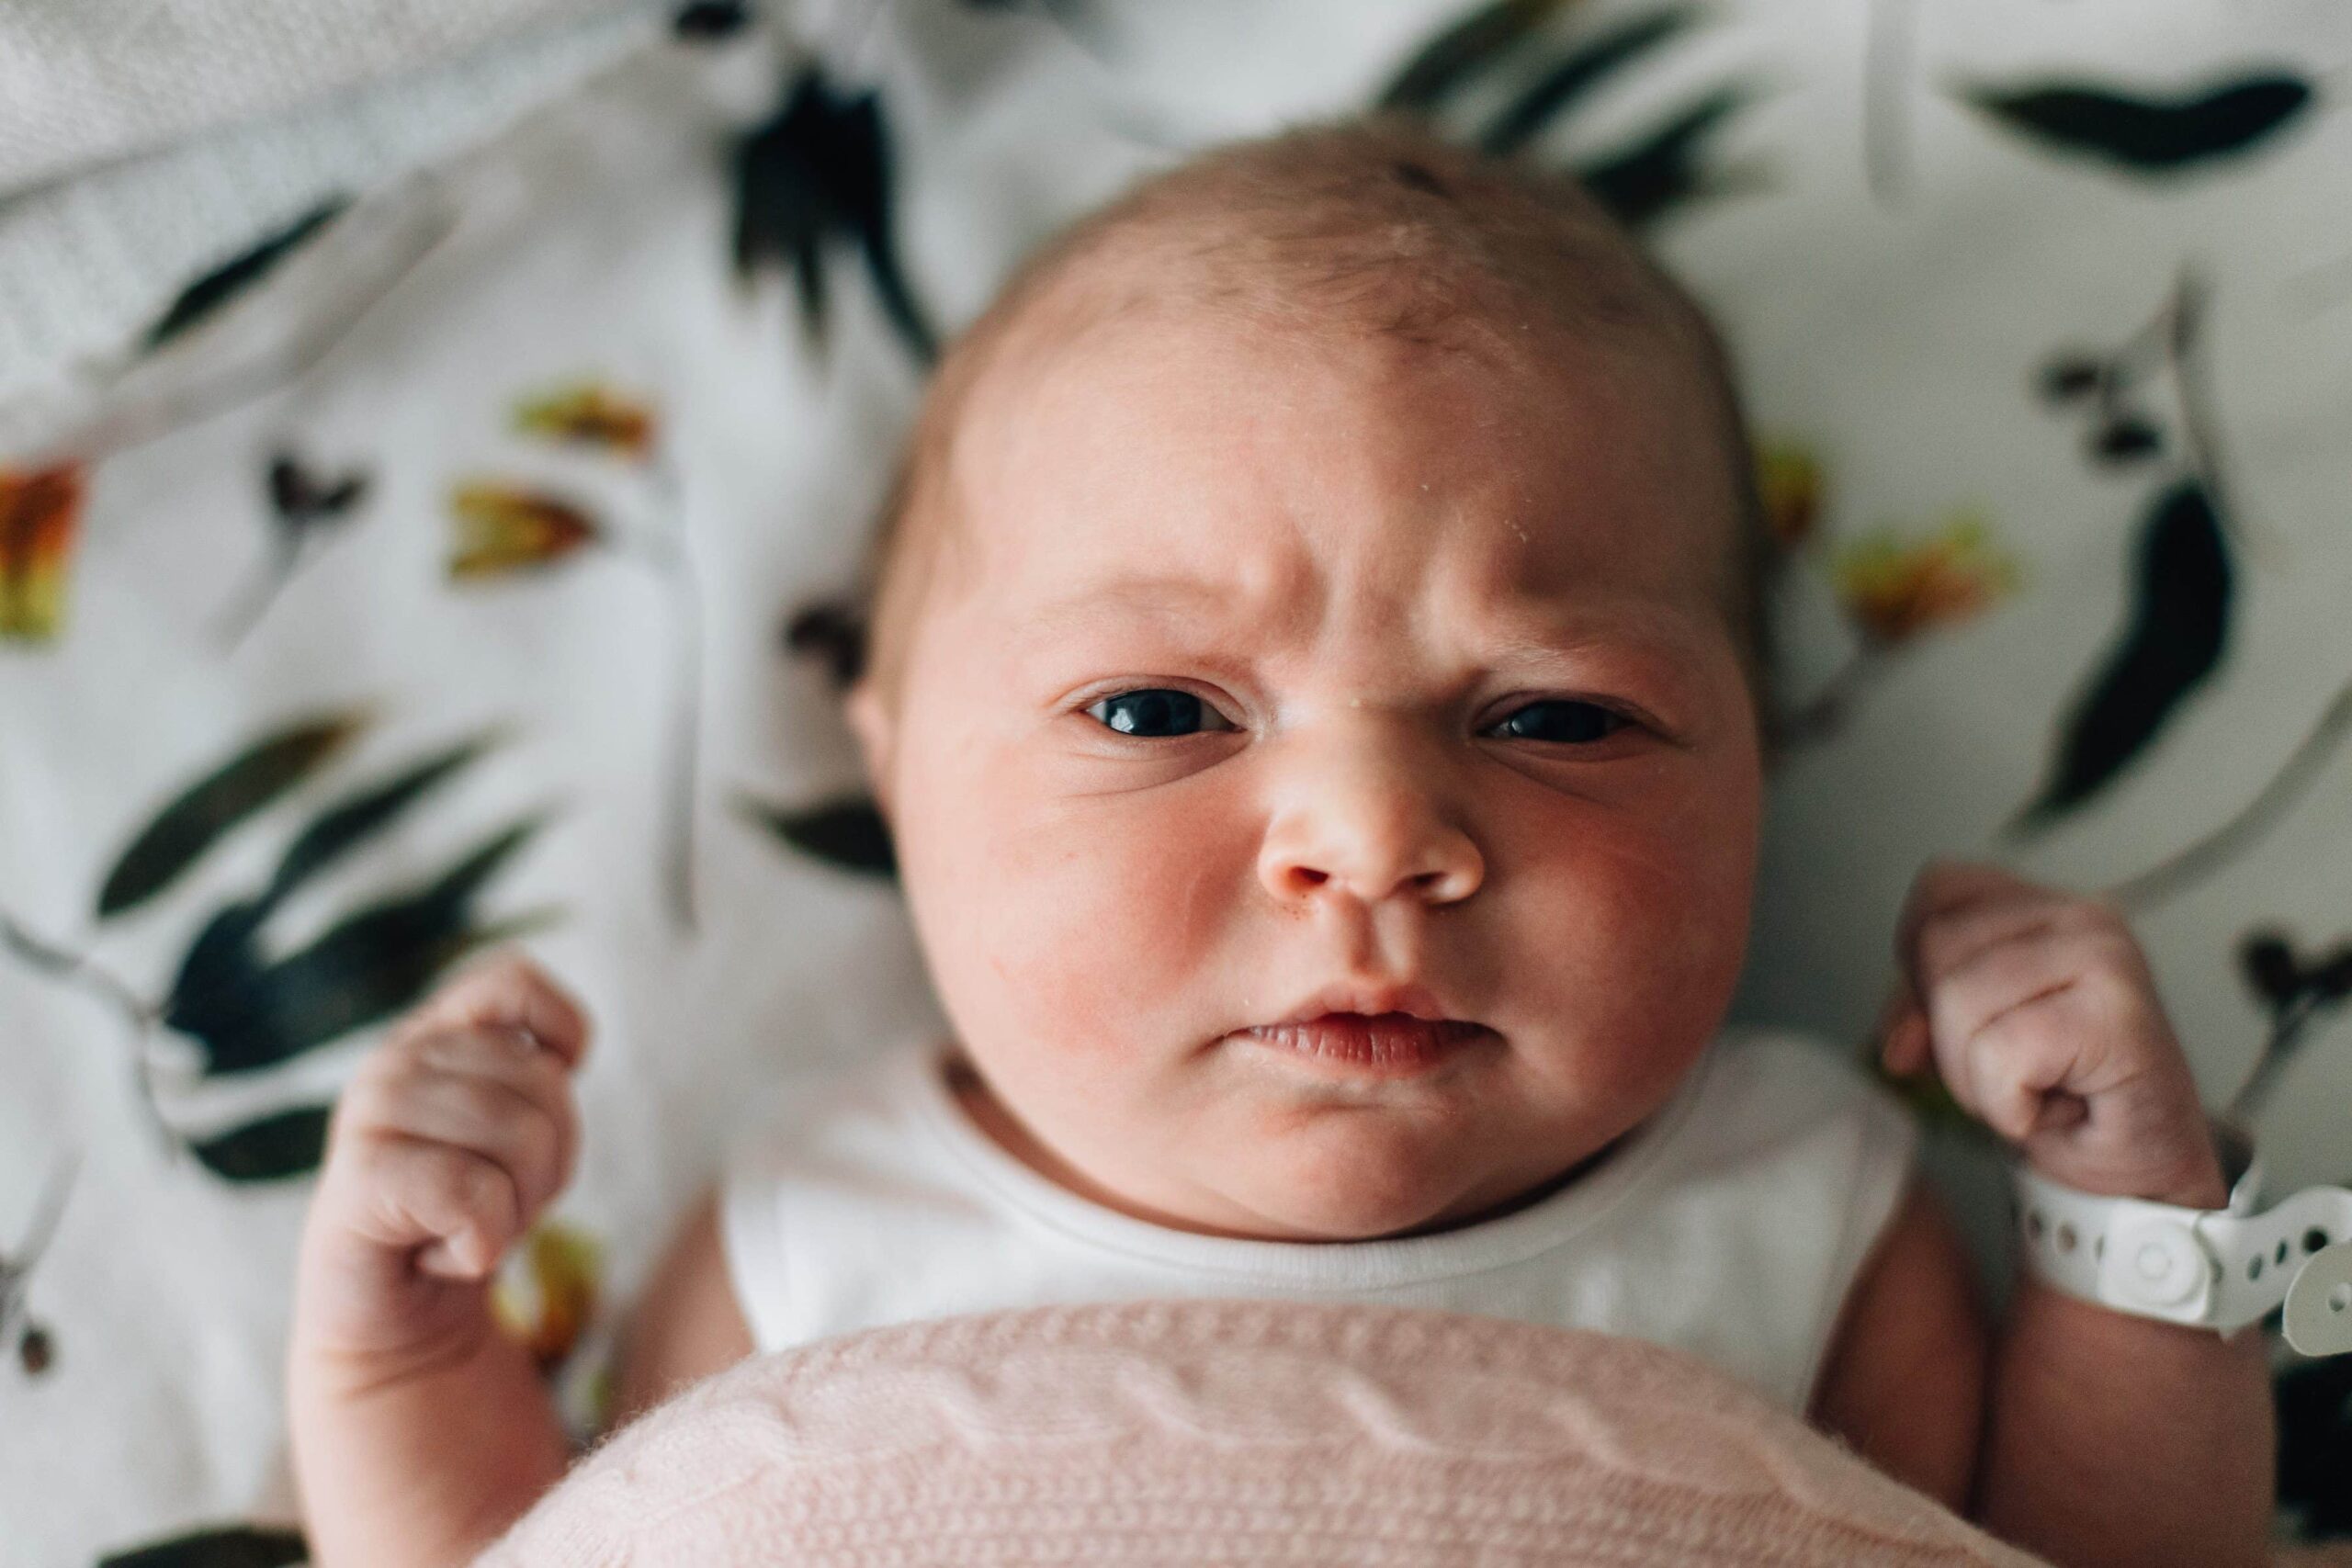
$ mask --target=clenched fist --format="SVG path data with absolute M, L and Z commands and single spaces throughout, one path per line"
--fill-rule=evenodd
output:
M 334 1115 L 322 1177 L 303 1238 L 295 1332 L 310 1351 L 391 1367 L 458 1353 L 492 1331 L 486 1285 L 503 1255 L 568 1182 L 576 1158 L 579 1125 L 570 1077 L 584 1053 L 589 1030 L 580 1008 L 537 966 L 520 956 L 502 954 L 458 976 L 399 1023 L 347 1087 Z
M 2188 1061 L 2163 1012 L 2146 961 L 2120 912 L 2096 900 L 2042 887 L 1993 866 L 1937 860 L 1917 874 L 1897 926 L 1896 954 L 1904 978 L 1883 1020 L 1883 1063 L 1894 1075 L 1914 1074 L 1932 1064 L 1959 1106 L 2012 1143 L 2042 1176 L 2086 1191 L 2217 1208 L 2226 1200 L 2220 1168 Z

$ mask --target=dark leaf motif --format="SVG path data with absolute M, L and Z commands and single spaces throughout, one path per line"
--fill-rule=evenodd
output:
M 2077 400 L 2094 394 L 2103 383 L 2106 374 L 2105 363 L 2096 357 L 2078 355 L 2065 355 L 2053 359 L 2043 367 L 2039 381 L 2040 393 L 2045 400 L 2056 404 Z
M 225 618 L 232 647 L 254 628 L 294 574 L 306 549 L 342 525 L 368 491 L 369 477 L 358 468 L 330 478 L 311 474 L 293 455 L 282 452 L 273 457 L 266 480 L 273 526 L 269 551 L 257 578 Z
M 2352 995 L 2352 943 L 2338 947 L 2307 971 L 2304 977 L 2307 987 L 2315 998 L 2324 1003 L 2340 1002 Z
M 320 1105 L 288 1109 L 212 1138 L 190 1143 L 191 1152 L 218 1177 L 234 1182 L 266 1182 L 289 1179 L 314 1171 L 321 1163 L 332 1107 Z
M 813 70 L 801 74 L 777 115 L 748 134 L 736 147 L 734 259 L 738 272 L 747 276 L 770 265 L 782 265 L 794 275 L 803 324 L 814 343 L 824 343 L 828 305 L 824 267 L 831 243 L 843 240 L 858 250 L 885 315 L 913 354 L 926 363 L 936 356 L 936 337 L 904 276 L 896 238 L 890 152 L 877 93 L 839 94 Z
M 2001 123 L 2053 147 L 2099 158 L 2137 174 L 2162 174 L 2247 152 L 2279 132 L 2310 107 L 2315 94 L 2301 77 L 2279 73 L 2234 82 L 2189 97 L 2169 101 L 2124 96 L 2102 88 L 2074 84 L 2049 84 L 2011 90 L 1978 87 L 1962 89 L 1963 99 Z
M 674 13 L 672 24 L 673 34 L 680 39 L 696 42 L 718 41 L 733 37 L 748 25 L 750 18 L 748 8 L 741 0 L 694 0 Z
M 279 453 L 273 458 L 267 479 L 272 509 L 284 523 L 295 527 L 338 517 L 351 510 L 365 496 L 370 480 L 365 470 L 354 469 L 329 479 L 311 473 L 289 453 Z
M 2238 954 L 2241 973 L 2257 995 L 2274 1003 L 2283 1003 L 2292 998 L 2302 987 L 2302 976 L 2289 942 L 2277 931 L 2266 930 L 2247 933 L 2241 941 Z
M 2110 465 L 2126 464 L 2160 455 L 2165 447 L 2161 433 L 2152 423 L 2132 414 L 2119 414 L 2096 426 L 2091 435 L 2090 449 L 2095 460 Z
M 101 1561 L 97 1568 L 287 1568 L 308 1560 L 309 1547 L 301 1535 L 294 1531 L 249 1526 L 239 1526 L 198 1531 L 111 1555 Z
M 849 606 L 823 602 L 805 608 L 792 617 L 785 631 L 785 647 L 793 656 L 820 661 L 836 686 L 844 689 L 854 683 L 863 670 L 865 648 L 865 627 Z
M 305 948 L 265 966 L 252 942 L 259 923 L 249 903 L 223 910 L 199 939 L 198 947 L 213 944 L 220 952 L 200 967 L 194 950 L 164 1009 L 164 1022 L 198 1041 L 210 1074 L 230 1075 L 266 1068 L 394 1016 L 418 999 L 445 969 L 469 952 L 510 933 L 514 927 L 479 929 L 471 922 L 471 900 L 496 872 L 543 824 L 537 818 L 517 823 L 492 838 L 432 883 L 368 907 L 342 920 Z
M 231 260 L 197 278 L 183 289 L 146 333 L 145 346 L 150 352 L 176 338 L 263 279 L 304 242 L 312 237 L 347 206 L 347 198 L 335 197 L 316 208 Z
M 367 724 L 365 714 L 346 712 L 307 720 L 265 738 L 172 801 L 136 838 L 106 877 L 96 908 L 100 920 L 118 916 L 157 895 L 194 864 L 228 832 L 290 791 L 348 743 Z
M 435 786 L 484 754 L 500 738 L 487 732 L 428 757 L 404 772 L 337 802 L 315 818 L 287 850 L 267 889 L 260 897 L 257 907 L 264 917 L 301 884 L 399 818 Z
M 1700 164 L 1708 137 L 1751 99 L 1747 89 L 1733 85 L 1711 94 L 1648 136 L 1616 153 L 1585 164 L 1576 172 L 1589 192 L 1620 220 L 1635 229 L 1649 226 L 1679 206 L 1710 193 L 1710 180 Z
M 872 800 L 862 796 L 847 796 L 799 809 L 769 807 L 748 799 L 741 804 L 747 816 L 798 851 L 850 872 L 888 878 L 896 874 L 896 863 L 888 827 Z
M 1501 61 L 1573 0 L 1492 0 L 1432 37 L 1408 60 L 1377 99 L 1379 108 L 1421 114 L 1434 108 L 1467 80 Z
M 2190 479 L 2163 491 L 2141 534 L 2131 620 L 2103 668 L 2068 714 L 2052 775 L 2015 826 L 2021 830 L 2035 829 L 2075 807 L 2109 784 L 2152 743 L 2195 690 L 2212 674 L 2226 649 L 2234 578 L 2219 518 L 2205 487 Z
M 266 912 L 259 899 L 234 901 L 216 911 L 190 943 L 163 1008 L 164 1020 L 193 1033 L 203 1034 L 205 1021 L 230 1018 L 257 987 L 261 964 L 257 937 Z
M 1679 34 L 1694 20 L 1691 11 L 1677 10 L 1635 19 L 1600 36 L 1568 54 L 1508 106 L 1478 140 L 1487 151 L 1502 156 L 1517 152 L 1623 66 Z
M 2325 953 L 2306 960 L 2297 955 L 2284 932 L 2266 928 L 2246 932 L 2241 939 L 2238 953 L 2240 970 L 2251 989 L 2276 1012 L 2306 1000 L 2314 1005 L 2333 1005 L 2352 995 L 2352 942 L 2341 942 Z

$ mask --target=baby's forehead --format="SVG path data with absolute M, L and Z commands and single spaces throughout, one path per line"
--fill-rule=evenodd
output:
M 1022 345 L 973 396 L 950 460 L 960 581 L 997 597 L 1053 584 L 1165 578 L 1233 583 L 1291 573 L 1307 581 L 1371 559 L 1413 558 L 1461 592 L 1493 598 L 1514 587 L 1539 597 L 1594 573 L 1636 570 L 1653 586 L 1717 582 L 1728 500 L 1708 412 L 1670 378 L 1639 386 L 1650 367 L 1624 354 L 1580 351 L 1577 361 L 1506 339 L 1435 344 L 1379 332 L 1275 325 L 1159 299 L 1071 335 Z
M 1407 136 L 1340 127 L 1217 152 L 1150 182 L 1053 243 L 1020 272 L 942 367 L 910 458 L 891 555 L 961 554 L 1007 520 L 966 483 L 1012 443 L 1050 448 L 1048 389 L 1069 383 L 1073 367 L 1129 356 L 1125 385 L 1169 390 L 1187 367 L 1161 351 L 1170 322 L 1308 349 L 1340 343 L 1391 346 L 1404 360 L 1447 365 L 1453 383 L 1543 401 L 1545 382 L 1603 367 L 1693 442 L 1693 466 L 1713 482 L 1727 524 L 1706 554 L 1731 600 L 1747 598 L 1741 513 L 1748 507 L 1746 444 L 1719 349 L 1701 313 L 1588 198 L 1561 183 Z M 1282 392 L 1279 355 L 1239 387 L 1194 390 L 1239 398 Z M 900 620 L 922 601 L 899 592 Z
M 1712 375 L 1712 339 L 1694 309 L 1602 213 L 1574 204 L 1555 210 L 1487 175 L 1483 204 L 1423 196 L 1440 176 L 1408 159 L 1396 162 L 1388 193 L 1302 187 L 1295 199 L 1268 209 L 1251 186 L 1171 178 L 1150 199 L 1116 206 L 1046 254 L 1010 286 L 966 344 L 978 362 L 1054 349 L 1138 319 L 1181 313 L 1310 340 L 1366 336 L 1475 355 L 1514 367 L 1535 355 L 1628 349 L 1681 364 L 1699 383 Z M 1424 210 L 1406 214 L 1393 206 L 1398 192 Z

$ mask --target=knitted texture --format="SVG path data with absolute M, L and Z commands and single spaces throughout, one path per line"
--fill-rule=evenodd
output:
M 1047 1308 L 921 1323 L 853 1336 L 747 1362 L 688 1391 L 608 1439 L 481 1561 L 477 1568 L 944 1564 L 1589 1564 L 1621 1568 L 2030 1563 L 1709 1368 L 1649 1344 L 1526 1324 L 1385 1307 L 1192 1300 Z

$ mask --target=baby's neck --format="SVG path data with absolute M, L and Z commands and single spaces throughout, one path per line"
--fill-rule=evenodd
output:
M 1204 1224 L 1135 1202 L 1092 1179 L 1050 1148 L 1012 1113 L 962 1054 L 951 1049 L 939 1066 L 952 1097 L 970 1123 L 992 1143 L 1036 1174 L 1067 1191 L 1103 1208 L 1160 1227 L 1192 1234 L 1246 1240 L 1296 1240 Z M 1454 1232 L 1501 1218 L 1550 1198 L 1590 1172 L 1618 1145 L 1614 1141 L 1553 1177 L 1501 1202 L 1472 1215 L 1433 1223 L 1363 1240 L 1384 1240 Z

